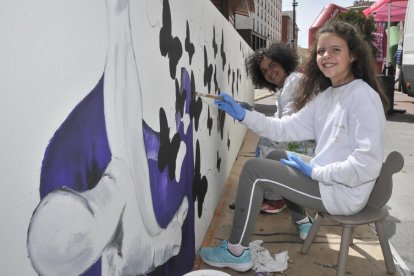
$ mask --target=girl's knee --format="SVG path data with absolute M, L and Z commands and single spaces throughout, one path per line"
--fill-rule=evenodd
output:
M 286 159 L 287 157 L 286 151 L 284 150 L 274 150 L 270 152 L 264 157 L 267 159 L 278 160 L 282 159 Z
M 248 160 L 247 160 L 244 165 L 242 169 L 240 177 L 244 174 L 250 174 L 254 171 L 258 164 L 260 159 L 253 158 Z
M 244 164 L 242 170 L 242 174 L 243 172 L 244 171 L 252 171 L 256 170 L 257 167 L 261 165 L 258 164 L 263 161 L 262 159 L 258 158 L 252 158 L 248 160 Z
M 240 176 L 240 181 L 247 182 L 247 181 L 252 182 L 257 178 L 259 177 L 259 168 L 261 168 L 263 163 L 263 159 L 253 158 L 248 160 L 247 160 L 242 169 Z

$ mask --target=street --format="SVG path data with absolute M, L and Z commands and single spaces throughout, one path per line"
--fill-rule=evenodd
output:
M 413 198 L 414 192 L 414 117 L 414 98 L 400 92 L 395 92 L 394 105 L 395 112 L 387 118 L 385 142 L 385 154 L 395 150 L 400 152 L 404 157 L 405 162 L 402 171 L 394 175 L 394 182 L 393 193 L 390 200 L 387 205 L 389 206 L 389 216 L 386 220 L 386 230 L 391 244 L 394 248 L 397 254 L 393 254 L 398 260 L 399 255 L 406 267 L 402 264 L 400 264 L 402 271 L 407 275 L 411 275 L 414 270 L 414 251 L 412 247 L 414 243 L 414 235 L 413 231 L 414 225 L 414 218 L 413 214 L 414 206 L 414 202 Z M 399 110 L 406 110 L 406 113 L 399 113 Z

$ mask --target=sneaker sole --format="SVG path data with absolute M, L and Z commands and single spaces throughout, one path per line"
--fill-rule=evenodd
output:
M 279 209 L 271 210 L 261 210 L 262 213 L 273 214 L 277 214 L 281 212 L 285 209 L 287 208 L 286 204 L 285 206 Z
M 253 267 L 253 264 L 251 262 L 246 264 L 241 265 L 237 265 L 230 263 L 216 263 L 205 260 L 201 255 L 202 260 L 207 264 L 213 267 L 224 268 L 230 268 L 238 272 L 245 272 L 249 270 Z

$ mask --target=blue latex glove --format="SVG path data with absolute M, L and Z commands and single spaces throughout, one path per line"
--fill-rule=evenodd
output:
M 281 159 L 280 162 L 284 164 L 295 168 L 299 170 L 300 172 L 309 177 L 311 177 L 313 168 L 312 165 L 309 164 L 303 161 L 296 153 L 292 152 L 287 152 L 287 154 L 288 160 L 284 159 Z
M 229 95 L 225 93 L 221 93 L 218 95 L 224 99 L 218 99 L 214 100 L 214 104 L 218 106 L 219 109 L 224 111 L 232 117 L 237 120 L 241 121 L 245 118 L 246 110 Z

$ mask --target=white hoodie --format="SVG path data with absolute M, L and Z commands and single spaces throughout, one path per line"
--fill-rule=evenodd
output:
M 299 72 L 292 72 L 286 79 L 284 83 L 282 88 L 280 88 L 276 102 L 277 110 L 274 116 L 280 118 L 286 115 L 293 113 L 293 98 L 298 88 L 300 80 L 303 76 L 303 74 Z
M 310 162 L 314 166 L 311 179 L 318 180 L 323 204 L 330 214 L 350 215 L 359 212 L 366 204 L 382 165 L 383 157 L 383 142 L 385 123 L 385 115 L 379 95 L 367 83 L 358 79 L 340 87 L 334 88 L 330 87 L 321 93 L 298 112 L 281 118 L 266 117 L 261 113 L 254 111 L 247 111 L 243 123 L 258 135 L 278 142 L 289 141 L 316 140 L 317 146 L 315 150 L 315 155 Z

